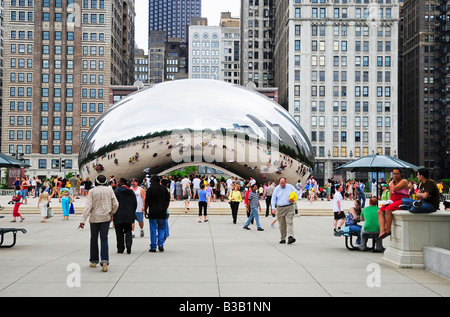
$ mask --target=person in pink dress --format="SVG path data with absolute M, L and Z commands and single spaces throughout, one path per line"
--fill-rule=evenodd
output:
M 389 187 L 391 204 L 385 205 L 380 208 L 378 212 L 379 223 L 380 229 L 380 234 L 378 239 L 383 239 L 391 234 L 392 216 L 392 211 L 399 210 L 399 206 L 402 205 L 402 198 L 409 198 L 409 188 L 407 180 L 403 178 L 402 172 L 398 169 L 393 169 L 393 180 L 390 182 Z

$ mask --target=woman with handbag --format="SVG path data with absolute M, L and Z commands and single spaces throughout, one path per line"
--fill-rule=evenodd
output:
M 41 217 L 44 219 L 40 222 L 45 224 L 47 217 L 49 204 L 50 198 L 49 199 L 49 194 L 46 190 L 46 186 L 44 185 L 41 190 L 38 201 L 38 208 L 39 206 L 41 213 Z
M 22 214 L 19 213 L 19 208 L 22 203 L 20 201 L 22 198 L 22 194 L 21 187 L 22 186 L 19 185 L 15 186 L 15 194 L 12 199 L 13 203 L 14 201 L 13 216 L 13 220 L 10 222 L 16 222 L 16 217 L 20 217 L 21 218 L 20 222 L 21 222 L 26 219 L 20 215 Z

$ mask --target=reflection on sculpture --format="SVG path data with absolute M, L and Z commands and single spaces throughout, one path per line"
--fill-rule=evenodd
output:
M 93 179 L 100 173 L 111 176 L 143 179 L 145 172 L 162 175 L 185 166 L 200 165 L 213 166 L 231 175 L 247 179 L 251 176 L 260 182 L 275 180 L 284 175 L 288 181 L 295 184 L 299 178 L 303 181 L 311 174 L 314 161 L 312 147 L 305 133 L 295 122 L 292 116 L 283 108 L 263 95 L 243 87 L 219 81 L 203 80 L 179 80 L 156 85 L 128 96 L 111 107 L 91 128 L 82 145 L 79 158 L 81 176 Z

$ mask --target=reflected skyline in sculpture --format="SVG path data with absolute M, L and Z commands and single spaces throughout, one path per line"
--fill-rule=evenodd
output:
M 79 157 L 80 174 L 93 179 L 100 173 L 110 176 L 144 179 L 144 170 L 148 169 L 150 174 L 162 175 L 185 166 L 202 165 L 212 166 L 230 175 L 248 179 L 251 176 L 259 182 L 264 182 L 284 176 L 291 182 L 304 181 L 310 174 L 314 165 L 314 157 L 311 145 L 305 133 L 295 122 L 292 116 L 282 107 L 261 94 L 238 85 L 234 85 L 219 81 L 205 80 L 180 80 L 159 84 L 128 96 L 114 105 L 96 121 L 89 131 L 82 145 Z

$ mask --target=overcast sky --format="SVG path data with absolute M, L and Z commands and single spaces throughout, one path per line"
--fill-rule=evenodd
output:
M 202 17 L 208 17 L 208 25 L 213 26 L 219 25 L 220 15 L 221 12 L 231 12 L 232 17 L 239 17 L 240 13 L 240 0 L 202 0 Z M 136 20 L 135 39 L 137 47 L 144 49 L 147 53 L 148 47 L 148 0 L 136 0 Z

